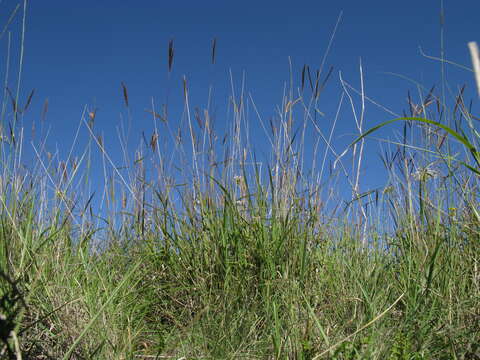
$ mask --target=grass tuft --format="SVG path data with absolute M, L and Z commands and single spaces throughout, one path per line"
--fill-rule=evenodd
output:
M 303 65 L 296 96 L 293 76 L 268 130 L 259 116 L 270 151 L 268 161 L 259 161 L 249 135 L 248 106 L 258 114 L 253 98 L 234 91 L 233 78 L 229 130 L 225 136 L 217 136 L 211 108 L 195 107 L 193 122 L 186 76 L 183 80 L 184 118 L 178 129 L 169 128 L 166 106 L 160 111 L 149 109 L 155 129 L 134 152 L 128 150 L 126 134 L 119 134 L 125 166 L 117 167 L 101 136 L 95 134 L 94 121 L 100 114 L 86 108 L 79 126 L 91 136 L 85 150 L 77 156 L 48 153 L 44 140 L 34 147 L 36 165 L 22 166 L 24 137 L 21 119 L 26 114 L 35 91 L 31 92 L 22 108 L 18 108 L 18 96 L 5 90 L 3 103 L 12 102 L 12 113 L 2 112 L 1 131 L 9 128 L 11 141 L 3 133 L 0 148 L 0 358 L 13 359 L 381 359 L 480 359 L 480 224 L 478 192 L 480 168 L 479 139 L 471 109 L 466 107 L 464 87 L 453 99 L 453 111 L 447 112 L 447 105 L 431 87 L 416 105 L 408 92 L 409 115 L 385 121 L 369 130 L 364 129 L 365 96 L 361 69 L 360 109 L 355 109 L 354 89 L 341 78 L 342 92 L 339 111 L 345 95 L 352 107 L 357 139 L 341 154 L 332 142 L 336 119 L 328 136 L 324 136 L 317 123 L 319 97 L 334 69 L 322 74 L 323 63 L 313 76 L 308 65 Z M 384 188 L 362 191 L 365 140 L 378 129 L 402 122 L 400 140 L 385 139 L 390 148 L 381 155 L 386 171 Z M 91 191 L 92 159 L 97 151 L 103 166 L 104 187 Z M 174 49 L 171 39 L 168 51 L 168 73 L 172 72 Z M 122 81 L 123 100 L 131 117 L 126 86 Z M 217 42 L 212 39 L 211 62 L 215 64 Z M 309 133 L 313 136 L 314 151 L 306 147 Z M 325 145 L 325 154 L 318 154 L 318 143 Z M 312 166 L 305 164 L 313 153 Z M 347 189 L 339 188 L 344 178 Z

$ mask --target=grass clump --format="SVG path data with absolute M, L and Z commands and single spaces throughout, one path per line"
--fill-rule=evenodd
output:
M 232 96 L 232 126 L 228 137 L 218 142 L 208 107 L 191 117 L 187 82 L 184 78 L 185 122 L 179 125 L 189 140 L 173 135 L 166 115 L 151 109 L 154 119 L 160 118 L 167 132 L 155 127 L 150 140 L 139 147 L 132 162 L 125 154 L 125 173 L 117 168 L 94 128 L 95 111 L 86 111 L 81 123 L 92 138 L 86 149 L 75 161 L 35 149 L 37 166 L 21 167 L 23 139 L 22 116 L 15 102 L 11 112 L 2 112 L 0 208 L 0 357 L 16 359 L 208 359 L 480 359 L 480 300 L 477 133 L 473 121 L 475 117 L 464 104 L 462 89 L 446 122 L 444 105 L 432 89 L 419 107 L 410 105 L 411 116 L 384 123 L 366 132 L 363 126 L 363 112 L 354 113 L 359 137 L 349 148 L 352 162 L 350 173 L 330 140 L 324 136 L 312 120 L 318 112 L 318 95 L 326 84 L 311 81 L 311 93 L 304 87 L 309 68 L 303 67 L 301 88 L 294 97 L 293 86 L 283 97 L 278 115 L 266 136 L 271 146 L 271 158 L 262 169 L 248 137 L 245 104 L 256 105 L 243 94 Z M 404 126 L 401 141 L 389 142 L 393 150 L 381 157 L 387 170 L 386 187 L 361 194 L 360 185 L 365 137 L 384 125 L 401 120 Z M 95 206 L 88 176 L 95 151 L 103 162 L 104 176 L 103 206 Z M 314 133 L 327 144 L 320 170 L 304 169 L 305 158 L 311 155 L 305 145 L 307 133 Z M 340 202 L 345 191 L 324 191 L 345 176 L 352 194 L 345 208 L 329 204 Z M 342 171 L 324 176 L 327 154 Z M 120 83 L 125 105 L 129 107 L 127 85 Z M 173 41 L 169 43 L 169 72 L 173 64 Z M 437 113 L 427 113 L 427 104 L 437 103 Z M 352 100 L 347 85 L 342 79 L 344 93 Z M 460 119 L 466 120 L 468 133 L 461 128 Z M 175 150 L 166 155 L 162 144 Z M 165 159 L 173 159 L 180 172 Z M 212 63 L 217 43 L 213 40 Z M 155 172 L 148 172 L 149 159 Z M 463 145 L 467 156 L 460 157 Z

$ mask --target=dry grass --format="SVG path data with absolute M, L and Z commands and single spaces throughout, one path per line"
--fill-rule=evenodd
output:
M 86 109 L 78 127 L 90 135 L 90 142 L 79 156 L 49 154 L 43 145 L 33 146 L 38 165 L 22 169 L 23 128 L 13 126 L 1 144 L 0 221 L 0 349 L 2 357 L 15 359 L 321 359 L 480 359 L 480 298 L 478 188 L 479 161 L 473 113 L 466 106 L 464 87 L 453 100 L 452 122 L 462 117 L 466 130 L 453 129 L 439 121 L 446 106 L 432 88 L 416 101 L 408 94 L 409 117 L 395 119 L 368 130 L 364 127 L 364 112 L 370 100 L 363 91 L 363 67 L 359 66 L 361 88 L 357 91 L 343 79 L 340 106 L 348 100 L 358 138 L 342 153 L 333 142 L 337 116 L 328 135 L 313 120 L 320 114 L 319 101 L 333 69 L 323 74 L 323 63 L 313 77 L 307 64 L 297 75 L 293 70 L 276 118 L 267 123 L 259 116 L 259 128 L 263 128 L 271 151 L 267 160 L 256 159 L 246 107 L 257 108 L 242 86 L 238 94 L 232 81 L 230 128 L 225 138 L 217 135 L 211 108 L 191 107 L 187 78 L 183 79 L 184 118 L 176 130 L 171 128 L 167 107 L 149 109 L 155 129 L 134 152 L 129 150 L 123 133 L 119 138 L 125 166 L 120 170 L 95 129 L 96 109 Z M 364 143 L 367 135 L 388 124 L 402 121 L 400 140 L 386 139 L 390 147 L 381 155 L 386 169 L 385 188 L 362 191 L 362 171 L 365 161 Z M 101 195 L 88 191 L 90 164 L 95 155 L 102 161 L 105 187 Z M 12 93 L 3 100 L 12 102 L 12 114 L 2 114 L 2 130 L 27 111 L 33 91 L 21 109 Z M 305 144 L 309 135 L 326 150 L 322 155 L 315 144 L 311 166 L 304 160 L 312 154 Z M 173 72 L 174 40 L 168 42 L 168 73 Z M 130 117 L 127 86 L 122 81 L 120 91 Z M 218 45 L 213 38 L 210 61 L 214 64 Z M 339 177 L 346 177 L 348 189 L 337 189 Z M 340 206 L 346 192 L 350 193 L 346 206 Z M 357 94 L 361 107 L 354 107 Z M 101 205 L 93 205 L 98 195 Z

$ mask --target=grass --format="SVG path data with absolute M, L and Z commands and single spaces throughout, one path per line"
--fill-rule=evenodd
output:
M 271 160 L 266 168 L 246 166 L 249 161 L 258 164 L 246 134 L 245 103 L 256 104 L 243 94 L 232 96 L 232 128 L 223 145 L 218 142 L 208 109 L 191 113 L 186 78 L 184 88 L 187 140 L 173 136 L 166 114 L 151 108 L 152 117 L 163 121 L 133 159 L 126 160 L 127 173 L 117 169 L 94 128 L 95 110 L 87 111 L 80 125 L 91 134 L 91 141 L 76 162 L 47 155 L 41 147 L 35 148 L 38 166 L 22 168 L 23 128 L 18 125 L 23 115 L 17 95 L 5 93 L 4 104 L 13 103 L 11 112 L 3 105 L 0 192 L 0 357 L 16 359 L 287 359 L 480 359 L 480 220 L 478 214 L 478 136 L 474 124 L 475 117 L 465 105 L 463 90 L 456 96 L 453 111 L 445 111 L 446 104 L 431 90 L 418 106 L 410 102 L 411 116 L 386 122 L 370 130 L 363 129 L 364 93 L 360 91 L 361 109 L 354 115 L 359 138 L 344 153 L 337 153 L 330 137 L 313 131 L 326 145 L 326 153 L 313 155 L 324 165 L 309 173 L 305 169 L 305 130 L 318 110 L 318 95 L 326 81 L 312 78 L 308 67 L 303 68 L 300 95 L 286 91 L 277 120 L 270 125 Z M 402 135 L 382 156 L 388 175 L 384 189 L 360 193 L 364 137 L 394 121 L 403 121 Z M 88 187 L 89 164 L 96 151 L 105 166 L 104 212 L 96 214 Z M 347 173 L 353 199 L 344 210 L 331 205 L 339 196 L 323 190 Z M 325 154 L 333 154 L 340 173 L 325 176 Z M 175 146 L 174 155 L 166 154 L 160 145 L 170 133 Z M 184 172 L 174 175 L 167 162 L 171 157 Z M 173 65 L 174 43 L 169 43 L 169 71 Z M 122 83 L 121 90 L 128 110 L 128 87 Z M 350 89 L 342 79 L 344 95 L 352 102 Z M 157 175 L 147 177 L 147 165 L 151 164 Z M 350 156 L 352 166 L 345 165 L 344 156 Z M 436 103 L 437 113 L 426 108 Z M 178 186 L 179 179 L 187 181 L 185 186 Z M 211 60 L 215 62 L 215 40 Z

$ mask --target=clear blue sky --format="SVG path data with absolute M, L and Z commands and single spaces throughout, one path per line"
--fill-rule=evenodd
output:
M 299 87 L 302 65 L 307 64 L 314 70 L 320 65 L 339 15 L 344 11 L 325 64 L 324 75 L 331 65 L 335 68 L 318 105 L 325 115 L 321 121 L 327 133 L 333 121 L 340 97 L 339 71 L 347 82 L 359 88 L 359 58 L 363 61 L 366 95 L 400 115 L 407 107 L 406 99 L 407 89 L 418 100 L 416 87 L 407 81 L 385 73 L 394 72 L 414 79 L 429 88 L 435 84 L 440 89 L 440 63 L 424 57 L 419 53 L 419 45 L 429 55 L 440 57 L 440 1 L 264 1 L 160 1 L 144 0 L 136 2 L 103 0 L 63 1 L 44 0 L 28 2 L 26 22 L 25 51 L 20 103 L 24 103 L 31 89 L 36 89 L 31 108 L 22 120 L 27 131 L 35 120 L 39 132 L 42 108 L 47 97 L 50 104 L 43 129 L 49 131 L 47 147 L 53 153 L 58 146 L 62 159 L 66 158 L 84 107 L 97 108 L 95 132 L 105 135 L 106 148 L 118 165 L 122 163 L 116 129 L 120 122 L 120 116 L 128 117 L 121 91 L 121 81 L 127 85 L 130 105 L 132 151 L 139 142 L 142 130 L 151 135 L 152 117 L 143 110 L 151 107 L 152 96 L 158 108 L 168 100 L 171 113 L 170 126 L 175 129 L 182 110 L 182 76 L 188 77 L 192 107 L 206 108 L 209 85 L 214 86 L 214 107 L 218 126 L 227 119 L 227 103 L 230 86 L 229 69 L 237 86 L 241 83 L 242 72 L 246 73 L 247 89 L 252 95 L 264 120 L 268 121 L 281 101 L 284 83 L 289 79 L 288 56 L 292 59 L 295 84 Z M 444 1 L 444 24 L 445 55 L 447 59 L 471 67 L 467 41 L 480 41 L 480 0 L 465 0 L 461 2 Z M 334 137 L 338 152 L 354 137 L 354 121 L 349 104 L 345 101 Z M 382 185 L 385 179 L 376 175 L 381 168 L 377 143 L 368 142 L 365 166 L 365 187 Z M 467 98 L 475 97 L 474 75 L 464 70 L 447 65 L 447 79 L 454 92 L 460 84 L 467 84 Z M 21 17 L 20 12 L 9 28 L 12 34 L 10 87 L 14 89 L 19 52 Z M 250 123 L 252 140 L 260 145 L 259 157 L 265 154 L 263 130 L 252 112 Z M 366 114 L 366 128 L 393 117 L 368 104 Z M 2 27 L 18 1 L 4 0 L 0 3 L 0 23 Z M 0 40 L 1 67 L 0 72 L 2 83 L 5 75 L 7 35 Z M 168 41 L 174 38 L 175 52 L 173 70 L 169 76 L 167 66 Z M 211 40 L 217 38 L 216 65 L 210 63 Z M 78 150 L 84 147 L 88 135 L 83 126 Z M 32 152 L 31 145 L 27 142 L 25 152 Z M 478 98 L 473 109 L 478 109 Z

